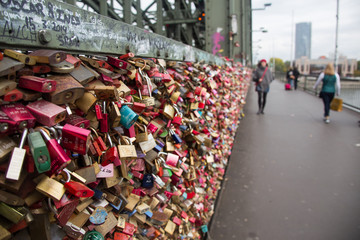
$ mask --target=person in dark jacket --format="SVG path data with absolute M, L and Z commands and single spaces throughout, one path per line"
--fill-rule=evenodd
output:
M 294 81 L 295 77 L 294 74 L 292 66 L 291 68 L 290 66 L 286 74 L 287 83 L 291 85 L 291 89 L 294 89 Z
M 256 89 L 255 89 L 258 93 L 258 103 L 259 109 L 257 113 L 258 114 L 264 114 L 264 110 L 266 102 L 267 93 L 268 93 L 270 88 L 270 84 L 273 80 L 273 77 L 271 72 L 265 59 L 262 59 L 258 64 L 253 76 L 253 79 L 256 83 Z
M 297 90 L 298 76 L 299 78 L 300 73 L 296 67 L 293 69 L 294 83 L 294 89 Z
M 339 97 L 340 93 L 340 78 L 338 74 L 334 71 L 334 67 L 333 64 L 329 63 L 326 67 L 324 71 L 319 76 L 313 88 L 316 89 L 316 88 L 322 81 L 322 88 L 320 93 L 320 97 L 323 99 L 324 107 L 324 120 L 326 124 L 330 123 L 330 104 L 334 97 L 336 91 L 337 89 L 337 94 Z

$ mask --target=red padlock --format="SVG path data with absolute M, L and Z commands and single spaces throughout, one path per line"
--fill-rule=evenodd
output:
M 110 145 L 111 147 L 106 151 L 102 157 L 102 161 L 101 165 L 104 166 L 105 166 L 111 163 L 114 163 L 115 166 L 119 166 L 121 165 L 121 161 L 120 161 L 118 152 L 117 148 L 118 147 L 114 145 L 109 134 L 110 133 L 107 133 L 107 137 L 110 143 Z
M 54 80 L 32 76 L 21 76 L 19 79 L 19 81 L 18 86 L 24 88 L 40 92 L 44 93 L 48 93 L 53 92 L 56 90 L 56 86 L 57 82 Z
M 29 111 L 25 106 L 19 103 L 15 103 L 13 104 L 1 105 L 0 108 L 8 117 L 16 123 L 16 129 L 14 129 L 15 133 L 19 129 L 20 131 L 25 128 L 32 128 L 35 126 L 36 120 L 35 118 Z M 9 127 L 12 126 L 11 122 L 10 124 L 9 122 Z
M 83 198 L 90 197 L 94 196 L 94 191 L 89 188 L 85 185 L 81 183 L 73 181 L 72 181 L 64 183 L 64 186 L 69 192 L 77 197 L 81 197 Z
M 69 150 L 73 152 L 76 152 L 82 155 L 85 155 L 88 151 L 90 144 L 90 137 L 91 131 L 86 129 L 74 126 L 69 124 L 65 124 L 62 128 L 62 136 L 61 143 L 64 148 Z
M 64 120 L 66 116 L 66 109 L 63 108 L 57 105 L 47 101 L 43 100 L 37 100 L 39 101 L 29 103 L 26 107 L 29 109 L 33 116 L 36 117 L 37 121 L 46 126 L 53 126 L 60 122 Z
M 99 78 L 105 85 L 112 86 L 113 84 L 114 83 L 112 78 L 102 73 L 100 74 L 100 78 Z
M 6 93 L 3 97 L 4 101 L 9 102 L 15 102 L 21 100 L 23 97 L 23 93 L 17 89 L 14 89 Z

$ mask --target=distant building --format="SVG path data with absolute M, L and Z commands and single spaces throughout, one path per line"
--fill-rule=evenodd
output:
M 321 57 L 318 59 L 310 59 L 306 57 L 302 57 L 300 58 L 295 60 L 295 65 L 301 74 L 310 75 L 317 75 L 321 73 L 325 68 L 328 63 L 334 63 L 333 59 L 329 59 L 325 57 Z M 354 72 L 357 68 L 357 60 L 355 59 L 348 59 L 345 57 L 339 57 L 338 62 L 338 72 L 341 77 L 348 77 L 353 76 Z
M 311 57 L 311 22 L 304 22 L 302 23 L 297 23 L 296 26 L 295 45 L 295 60 L 304 56 L 310 59 Z

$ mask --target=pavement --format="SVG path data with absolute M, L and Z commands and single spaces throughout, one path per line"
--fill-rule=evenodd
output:
M 320 98 L 301 91 L 285 91 L 283 82 L 274 81 L 269 92 L 264 115 L 257 115 L 257 94 L 252 86 L 247 98 L 247 103 L 244 109 L 245 117 L 240 123 L 223 185 L 209 230 L 208 240 L 228 240 L 232 239 L 249 240 L 360 240 L 360 128 L 358 124 L 360 113 L 345 109 L 341 112 L 330 111 L 331 124 L 325 124 L 322 119 L 323 113 L 323 104 Z

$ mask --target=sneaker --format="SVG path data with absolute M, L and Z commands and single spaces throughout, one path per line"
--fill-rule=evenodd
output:
M 264 114 L 264 111 L 262 109 L 261 114 Z
M 257 113 L 258 116 L 261 112 L 260 109 Z
M 325 123 L 328 124 L 330 123 L 330 119 L 325 119 Z

